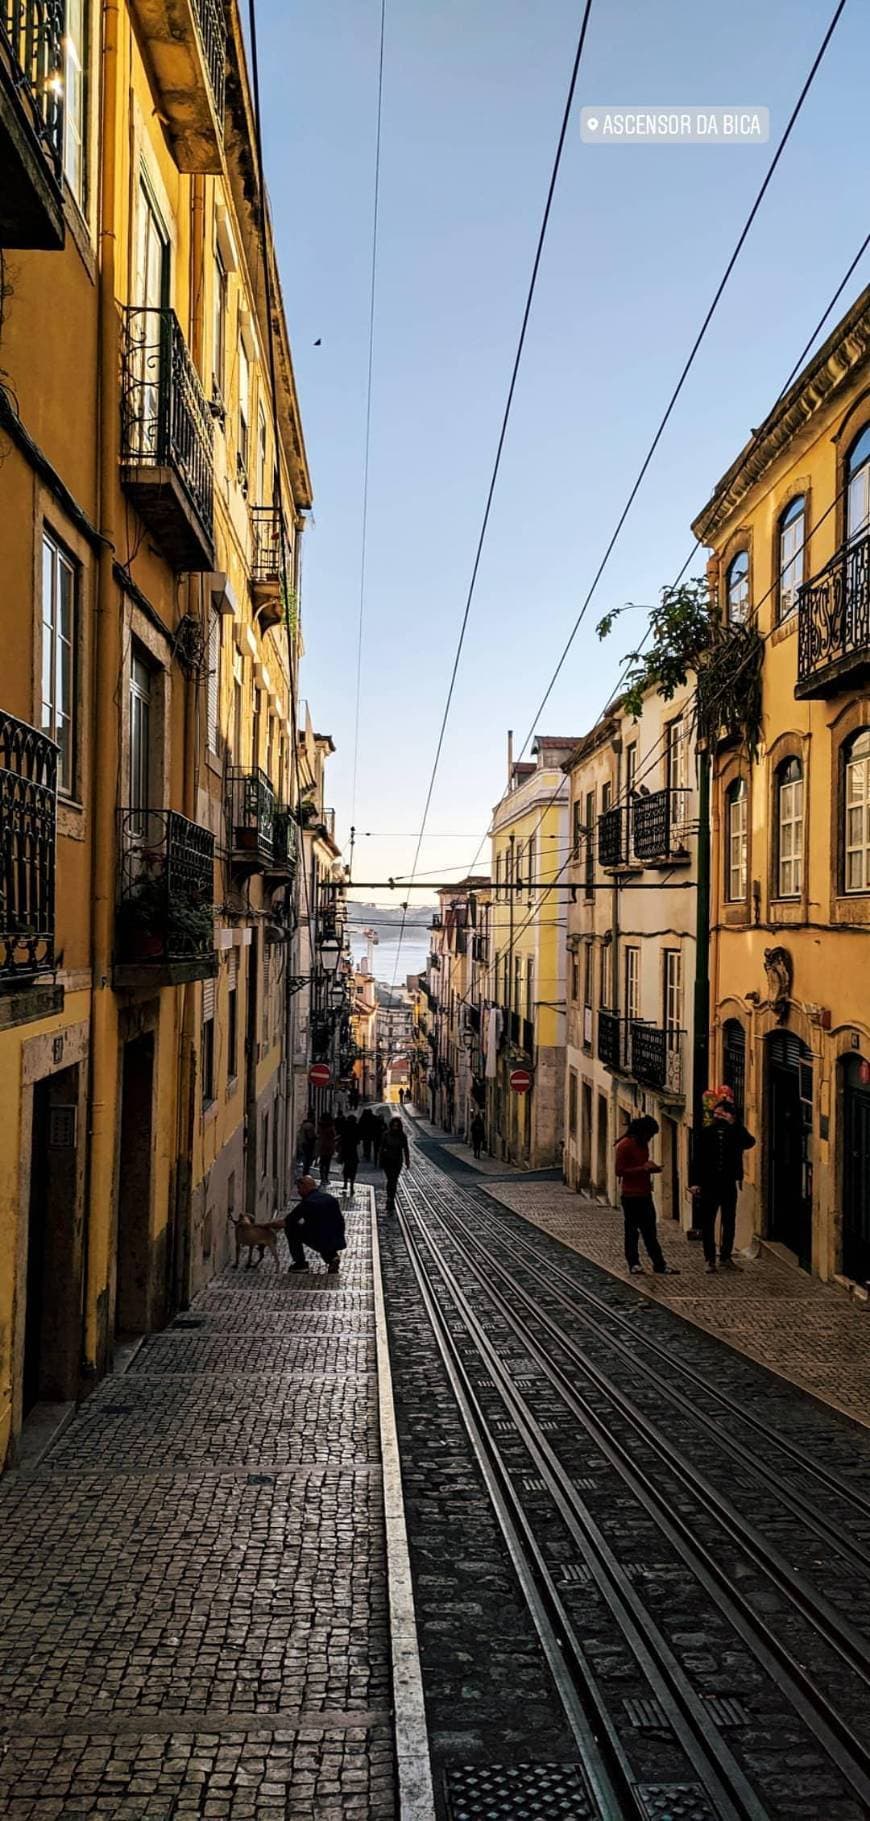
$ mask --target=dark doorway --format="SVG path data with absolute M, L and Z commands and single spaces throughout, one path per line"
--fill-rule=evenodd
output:
M 606 1097 L 598 1094 L 596 1186 L 598 1192 L 606 1197 L 608 1190 L 608 1165 L 609 1155 L 608 1132 L 608 1103 Z
M 581 1087 L 580 1173 L 583 1184 L 589 1184 L 592 1170 L 592 1134 L 593 1098 L 591 1085 L 584 1081 Z
M 71 1401 L 77 1388 L 81 1301 L 78 1130 L 79 1069 L 75 1065 L 34 1084 L 28 1229 L 23 1377 L 23 1416 L 38 1402 Z
M 122 1090 L 118 1198 L 118 1229 L 115 1328 L 117 1336 L 145 1333 L 151 1325 L 149 1290 L 153 1116 L 154 1036 L 150 1033 L 127 1042 L 123 1047 Z
M 661 1123 L 662 1199 L 662 1213 L 665 1217 L 678 1220 L 680 1216 L 680 1199 L 681 1191 L 679 1161 L 679 1131 L 676 1121 L 664 1114 Z
M 742 1119 L 745 1105 L 745 1076 L 746 1044 L 745 1031 L 741 1023 L 735 1019 L 727 1019 L 723 1026 L 723 1083 L 732 1090 L 736 1112 Z
M 842 1160 L 842 1269 L 845 1275 L 862 1283 L 870 1281 L 870 1083 L 862 1082 L 861 1075 L 868 1065 L 857 1055 L 845 1057 L 841 1065 Z
M 794 1250 L 802 1267 L 809 1270 L 812 1262 L 812 1167 L 810 1159 L 812 1124 L 813 1068 L 811 1052 L 802 1041 L 790 1033 L 776 1032 L 766 1040 L 767 1064 L 768 1147 L 767 1164 L 767 1220 L 769 1237 Z

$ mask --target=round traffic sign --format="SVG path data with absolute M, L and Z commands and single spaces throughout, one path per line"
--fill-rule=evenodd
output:
M 310 1067 L 308 1078 L 311 1085 L 318 1087 L 325 1087 L 330 1085 L 331 1079 L 331 1072 L 329 1066 L 324 1063 L 315 1063 Z
M 532 1076 L 530 1071 L 524 1068 L 516 1068 L 510 1073 L 509 1084 L 513 1091 L 523 1094 L 529 1092 L 532 1086 Z

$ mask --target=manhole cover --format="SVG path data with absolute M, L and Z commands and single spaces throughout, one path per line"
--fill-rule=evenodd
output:
M 716 1812 L 711 1805 L 702 1785 L 694 1783 L 675 1783 L 662 1785 L 646 1784 L 637 1786 L 637 1793 L 643 1814 L 651 1821 L 717 1821 Z
M 265 1473 L 248 1473 L 246 1480 L 247 1485 L 252 1486 L 274 1485 L 275 1481 L 273 1475 Z
M 450 1821 L 552 1821 L 593 1821 L 595 1812 L 582 1771 L 571 1764 L 468 1765 L 450 1770 L 445 1778 Z

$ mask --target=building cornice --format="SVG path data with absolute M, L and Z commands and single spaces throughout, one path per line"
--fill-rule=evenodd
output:
M 701 544 L 712 545 L 721 529 L 731 520 L 752 488 L 825 406 L 844 388 L 853 384 L 856 375 L 870 360 L 870 287 L 866 288 L 815 356 L 775 406 L 718 483 L 709 501 L 692 524 L 692 532 Z

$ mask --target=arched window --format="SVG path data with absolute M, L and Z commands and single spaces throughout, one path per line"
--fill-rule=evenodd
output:
M 844 857 L 844 888 L 847 893 L 870 891 L 870 729 L 866 728 L 856 733 L 845 748 L 843 853 Z
M 847 539 L 851 542 L 865 535 L 870 529 L 870 423 L 858 434 L 849 451 L 846 464 L 847 502 Z
M 746 620 L 749 607 L 749 560 L 747 551 L 743 550 L 735 555 L 728 567 L 726 574 L 726 599 L 727 621 L 732 624 L 742 624 Z
M 726 895 L 729 902 L 739 902 L 746 899 L 747 892 L 748 844 L 747 825 L 747 788 L 745 779 L 740 778 L 729 787 L 726 797 Z
M 797 604 L 798 591 L 803 582 L 805 573 L 804 546 L 806 534 L 805 498 L 799 495 L 788 504 L 779 521 L 779 589 L 778 616 L 781 621 L 792 612 Z
M 803 833 L 803 770 L 800 760 L 791 756 L 780 765 L 776 773 L 775 812 L 776 842 L 776 897 L 781 898 L 798 897 L 802 889 Z

